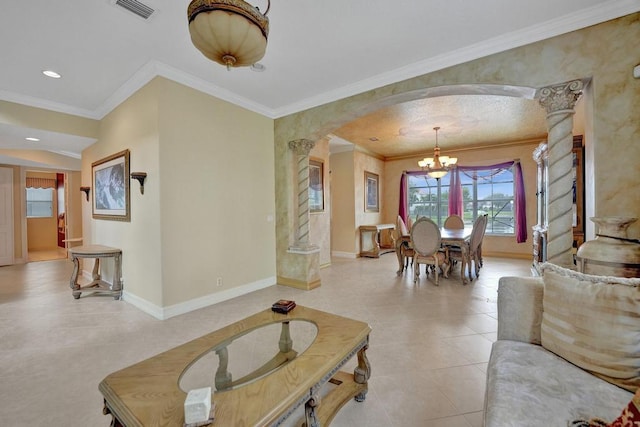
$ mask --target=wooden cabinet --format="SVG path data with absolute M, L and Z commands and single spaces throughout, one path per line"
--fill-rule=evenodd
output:
M 542 143 L 533 151 L 533 158 L 537 165 L 536 201 L 537 205 L 537 223 L 532 227 L 533 241 L 533 267 L 534 273 L 540 273 L 539 265 L 546 261 L 547 256 L 546 252 L 546 248 L 548 224 L 547 212 L 548 196 L 547 192 L 548 182 L 548 148 L 546 143 Z
M 573 174 L 573 218 L 572 222 L 573 230 L 573 246 L 575 251 L 584 241 L 585 228 L 584 197 L 585 193 L 584 184 L 584 148 L 582 142 L 584 137 L 580 136 L 574 136 L 573 143 L 573 166 L 572 170 Z
M 534 150 L 533 158 L 537 165 L 537 188 L 536 192 L 537 212 L 537 223 L 533 227 L 533 265 L 534 273 L 539 273 L 539 265 L 547 260 L 547 253 L 546 249 L 548 234 L 548 148 L 546 143 L 542 143 Z M 573 166 L 572 170 L 573 178 L 573 205 L 572 212 L 573 242 L 574 252 L 584 241 L 584 221 L 585 217 L 584 210 L 584 149 L 582 144 L 583 136 L 573 136 Z

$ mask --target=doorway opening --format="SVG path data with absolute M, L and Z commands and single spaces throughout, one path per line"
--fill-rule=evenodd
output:
M 55 172 L 27 171 L 25 188 L 27 237 L 27 262 L 34 262 L 67 258 L 67 250 L 65 244 L 67 229 L 66 213 L 67 207 L 65 188 L 65 173 Z

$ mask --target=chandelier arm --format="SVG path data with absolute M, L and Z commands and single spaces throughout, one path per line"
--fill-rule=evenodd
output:
M 270 0 L 267 0 L 268 6 L 267 4 L 267 8 L 263 15 L 266 16 L 270 9 Z

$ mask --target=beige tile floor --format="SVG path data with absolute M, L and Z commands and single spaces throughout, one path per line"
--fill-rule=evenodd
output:
M 276 286 L 164 321 L 157 320 L 127 303 L 100 296 L 88 296 L 74 301 L 68 286 L 73 264 L 68 260 L 47 261 L 0 268 L 0 424 L 4 426 L 108 426 L 111 418 L 102 415 L 102 398 L 97 388 L 100 381 L 110 373 L 268 307 L 278 298 L 290 298 L 300 304 L 369 322 L 373 329 L 368 352 L 372 373 L 367 399 L 364 403 L 349 402 L 336 416 L 332 426 L 386 426 L 467 427 L 481 426 L 486 366 L 492 342 L 496 336 L 496 290 L 499 276 L 530 275 L 529 261 L 487 257 L 479 279 L 463 287 L 456 273 L 436 287 L 422 275 L 420 282 L 414 285 L 409 273 L 399 277 L 394 274 L 397 266 L 394 254 L 387 254 L 378 259 L 334 259 L 331 266 L 321 270 L 322 287 L 308 292 L 280 286 Z M 356 362 L 350 362 L 345 369 L 352 370 Z

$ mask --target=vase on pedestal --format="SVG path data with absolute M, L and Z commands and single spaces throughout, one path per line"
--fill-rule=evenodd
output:
M 577 252 L 576 258 L 579 271 L 590 274 L 598 275 L 624 277 L 640 277 L 640 242 L 627 236 L 627 228 L 638 218 L 624 217 L 592 217 L 591 219 L 597 226 L 596 238 L 581 245 Z

